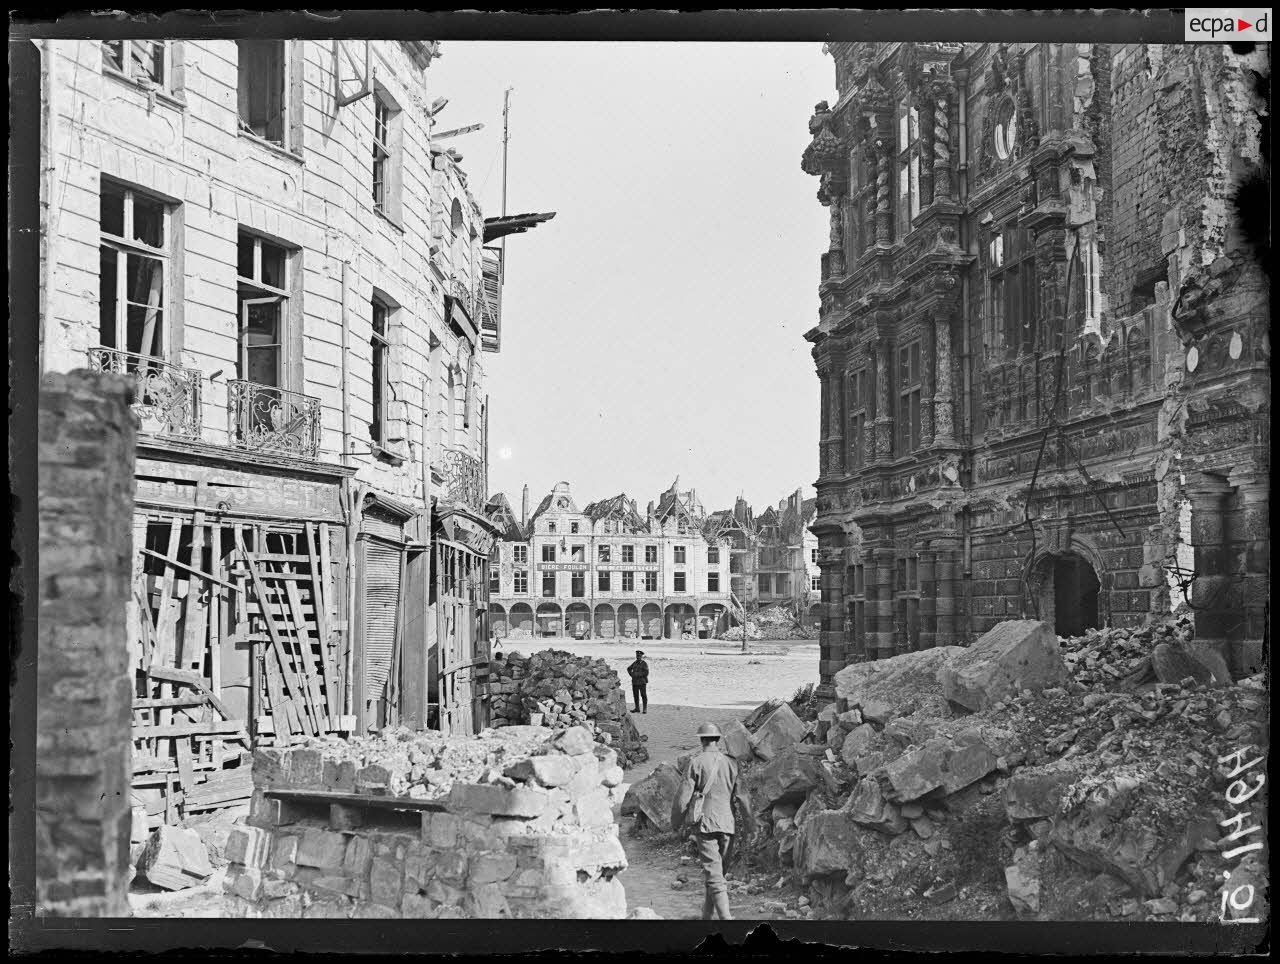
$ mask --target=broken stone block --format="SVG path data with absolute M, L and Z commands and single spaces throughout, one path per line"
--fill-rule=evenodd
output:
M 564 753 L 568 755 L 574 755 L 591 752 L 593 741 L 589 732 L 585 727 L 575 726 L 567 729 L 555 739 L 556 746 Z
M 770 698 L 750 713 L 742 721 L 744 726 L 749 730 L 754 730 L 761 722 L 782 705 L 784 701 L 780 698 Z
M 751 773 L 749 786 L 753 808 L 758 811 L 770 808 L 778 804 L 792 802 L 798 803 L 804 800 L 808 793 L 823 781 L 817 764 L 811 756 L 799 754 L 794 746 L 782 750 L 772 761 Z
M 797 834 L 792 847 L 792 855 L 795 867 L 805 879 L 840 872 L 848 872 L 859 864 L 860 842 L 857 829 L 849 812 L 841 810 L 821 810 L 812 814 Z
M 867 722 L 856 727 L 845 736 L 841 748 L 841 756 L 847 766 L 854 767 L 856 760 L 883 746 L 883 737 Z
M 469 882 L 473 885 L 487 884 L 506 880 L 511 877 L 516 868 L 516 857 L 509 854 L 497 852 L 485 852 L 477 855 L 471 860 Z
M 1080 768 L 1068 764 L 1056 763 L 1038 767 L 1022 767 L 1012 775 L 1005 787 L 1005 802 L 1006 812 L 1010 820 L 1033 820 L 1053 817 L 1057 812 L 1059 803 L 1065 790 L 1080 777 Z
M 551 788 L 562 786 L 570 782 L 575 776 L 575 766 L 571 757 L 556 755 L 554 756 L 540 756 L 518 761 L 504 769 L 503 774 L 512 779 L 522 782 L 533 781 L 544 787 Z
M 337 868 L 342 866 L 346 849 L 346 839 L 342 834 L 314 828 L 309 828 L 302 834 L 295 857 L 295 863 L 300 866 L 320 868 Z
M 783 704 L 767 717 L 753 736 L 752 741 L 755 754 L 765 761 L 771 760 L 784 749 L 799 742 L 806 735 L 806 728 L 788 704 Z
M 1038 914 L 1040 910 L 1041 866 L 1041 856 L 1038 851 L 1032 851 L 1027 848 L 1020 848 L 1015 852 L 1013 865 L 1004 868 L 1008 898 L 1018 914 Z
M 1010 620 L 997 625 L 985 634 L 972 646 L 951 657 L 939 669 L 938 678 L 947 699 L 973 711 L 978 711 L 1025 690 L 1035 692 L 1070 681 L 1070 673 L 1060 655 L 1056 637 L 1048 623 L 1034 620 Z
M 212 875 L 213 870 L 204 845 L 196 832 L 162 824 L 152 834 L 138 862 L 138 873 L 150 883 L 168 890 L 179 890 L 198 885 Z
M 904 653 L 888 658 L 850 665 L 836 673 L 833 679 L 838 698 L 847 701 L 848 707 L 857 708 L 870 701 L 888 706 L 893 715 L 905 715 L 909 704 L 918 704 L 932 697 L 941 696 L 941 688 L 937 678 L 938 669 L 949 659 L 966 651 L 963 647 L 943 646 L 930 649 Z
M 1158 643 L 1152 651 L 1151 658 L 1157 679 L 1162 683 L 1175 684 L 1188 677 L 1194 678 L 1198 683 L 1207 684 L 1213 681 L 1214 674 L 1206 665 L 1177 643 Z
M 751 735 L 743 724 L 735 719 L 721 727 L 722 736 L 719 744 L 722 752 L 741 762 L 751 758 L 753 751 Z
M 898 802 L 915 800 L 942 786 L 944 779 L 943 772 L 949 747 L 947 740 L 935 739 L 927 742 L 925 746 L 910 750 L 884 767 L 882 771 L 888 790 L 887 796 Z
M 259 828 L 243 826 L 232 828 L 228 835 L 224 854 L 228 862 L 256 868 L 264 867 L 269 855 L 272 839 L 269 833 Z
M 899 834 L 907 829 L 908 823 L 895 804 L 885 799 L 878 780 L 870 776 L 860 781 L 846 804 L 845 809 L 856 823 L 890 834 Z
M 622 813 L 642 813 L 656 827 L 663 831 L 671 831 L 671 808 L 682 779 L 680 771 L 668 764 L 662 763 L 648 777 L 632 785 L 624 798 Z
M 883 700 L 873 698 L 863 699 L 860 708 L 861 715 L 865 721 L 882 726 L 889 722 L 895 711 L 890 704 Z

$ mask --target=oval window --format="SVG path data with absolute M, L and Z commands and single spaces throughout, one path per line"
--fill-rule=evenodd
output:
M 1012 99 L 1005 99 L 997 111 L 994 133 L 995 150 L 997 155 L 1000 159 L 1007 159 L 1012 155 L 1016 134 L 1016 113 Z

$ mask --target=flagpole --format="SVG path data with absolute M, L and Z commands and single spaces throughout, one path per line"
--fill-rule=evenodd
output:
M 508 160 L 509 118 L 509 96 L 513 88 L 509 86 L 504 92 L 503 121 L 503 155 L 501 216 L 505 218 L 507 214 Z M 506 238 L 505 233 L 501 240 L 502 263 L 501 268 L 501 280 L 505 281 L 506 255 Z

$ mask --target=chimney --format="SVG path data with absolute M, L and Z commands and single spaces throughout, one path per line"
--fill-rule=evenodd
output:
M 527 483 L 523 487 L 522 503 L 521 524 L 522 528 L 528 524 L 529 507 L 529 488 Z

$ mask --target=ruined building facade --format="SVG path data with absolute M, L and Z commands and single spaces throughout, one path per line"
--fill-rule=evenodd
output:
M 817 520 L 823 604 L 821 679 L 852 662 L 973 638 L 1001 620 L 1025 615 L 1049 619 L 1062 635 L 1105 624 L 1128 626 L 1184 606 L 1195 614 L 1197 645 L 1218 649 L 1236 673 L 1257 667 L 1267 608 L 1268 286 L 1235 205 L 1268 207 L 1260 146 L 1258 74 L 1267 72 L 1265 56 L 1216 45 L 846 43 L 831 43 L 839 99 L 818 105 L 801 166 L 819 179 L 818 199 L 831 213 L 830 250 L 821 257 L 820 322 L 808 334 L 822 388 Z
M 516 639 L 539 637 L 677 639 L 686 634 L 707 638 L 727 628 L 730 601 L 729 540 L 703 534 L 704 513 L 694 491 L 679 492 L 674 484 L 641 515 L 635 501 L 623 494 L 579 508 L 567 482 L 559 482 L 529 514 L 526 494 L 519 521 L 503 496 L 490 501 L 490 518 L 502 531 L 492 562 L 490 618 L 495 636 Z
M 433 42 L 250 40 L 42 42 L 41 365 L 48 372 L 87 368 L 133 375 L 138 423 L 130 644 L 135 675 L 135 776 L 160 792 L 166 813 L 254 740 L 272 734 L 351 733 L 393 722 L 465 733 L 484 723 L 488 557 L 495 532 L 483 515 L 487 470 L 484 353 L 499 348 L 502 269 L 494 238 L 527 228 L 547 215 L 484 220 L 455 153 L 431 138 L 442 99 L 431 100 L 426 72 L 438 49 Z

